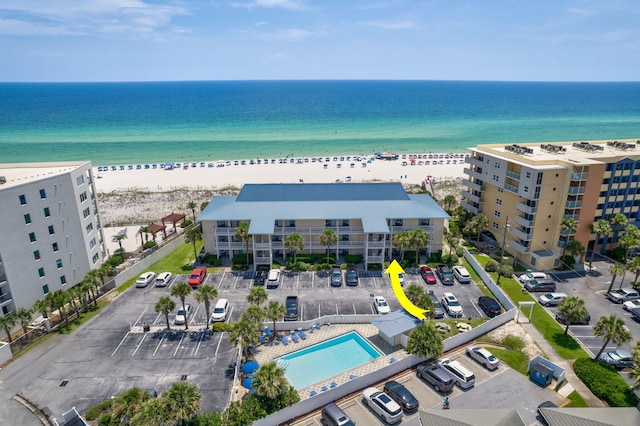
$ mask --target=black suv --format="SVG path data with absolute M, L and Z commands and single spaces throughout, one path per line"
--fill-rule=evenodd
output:
M 341 267 L 336 265 L 337 266 L 333 266 L 331 275 L 330 280 L 330 285 L 334 287 L 340 287 L 342 284 L 342 274 Z
M 285 304 L 286 312 L 284 318 L 285 321 L 298 321 L 298 296 L 287 296 Z
M 436 273 L 438 276 L 443 285 L 453 285 L 454 283 L 454 279 L 453 274 L 449 267 L 445 264 L 438 264 L 436 267 Z
M 347 269 L 346 278 L 346 284 L 350 286 L 357 286 L 358 282 L 358 274 L 357 270 L 356 265 L 349 265 Z
M 254 274 L 253 281 L 254 281 L 254 285 L 264 285 L 268 272 L 269 267 L 265 265 L 258 265 Z
M 530 292 L 556 292 L 556 285 L 555 281 L 551 280 L 529 280 L 524 286 L 525 289 Z
M 501 308 L 497 301 L 490 297 L 486 296 L 481 296 L 478 300 L 478 305 L 484 312 L 488 317 L 494 317 L 501 314 Z

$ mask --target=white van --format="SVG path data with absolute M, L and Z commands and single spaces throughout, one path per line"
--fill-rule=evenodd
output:
M 276 269 L 271 269 L 269 272 L 267 280 L 267 288 L 274 288 L 278 286 L 278 283 L 280 274 L 280 270 Z
M 544 280 L 548 278 L 547 274 L 543 272 L 535 271 L 528 270 L 526 273 L 519 276 L 519 280 L 522 284 L 526 284 L 527 282 L 535 280 L 536 281 Z
M 441 360 L 438 364 L 443 368 L 451 375 L 454 380 L 455 384 L 462 389 L 467 389 L 473 387 L 475 384 L 475 377 L 473 373 L 469 371 L 466 367 L 456 360 L 451 360 L 446 358 Z
M 465 267 L 461 266 L 454 266 L 452 269 L 453 274 L 456 279 L 457 279 L 459 283 L 470 283 L 471 281 L 471 277 L 469 273 Z
M 216 304 L 211 315 L 211 321 L 214 322 L 226 321 L 229 309 L 229 301 L 226 299 L 219 299 Z

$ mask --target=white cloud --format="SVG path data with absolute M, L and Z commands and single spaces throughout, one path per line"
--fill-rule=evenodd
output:
M 593 10 L 581 8 L 569 8 L 567 11 L 571 14 L 585 16 L 593 16 L 597 14 L 597 12 Z
M 265 55 L 265 59 L 267 59 L 269 61 L 279 61 L 288 57 L 288 55 L 282 52 L 275 52 Z
M 409 21 L 383 22 L 385 21 L 368 21 L 367 25 L 384 29 L 393 30 L 400 30 L 411 29 L 415 28 L 415 24 L 413 22 Z
M 297 41 L 305 39 L 314 36 L 314 33 L 306 30 L 300 29 L 289 29 L 285 30 L 281 30 L 275 33 L 275 39 L 279 40 L 288 41 Z
M 254 0 L 246 2 L 236 2 L 230 3 L 232 7 L 245 8 L 249 9 L 262 7 L 263 8 L 280 8 L 294 10 L 306 10 L 307 7 L 304 1 L 298 0 Z
M 259 27 L 268 25 L 270 23 L 266 21 L 257 21 L 259 22 L 255 22 L 254 25 Z

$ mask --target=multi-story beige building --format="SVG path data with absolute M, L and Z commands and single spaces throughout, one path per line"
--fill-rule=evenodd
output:
M 613 141 L 478 145 L 465 160 L 470 164 L 466 169 L 462 205 L 472 213 L 485 215 L 490 223 L 488 230 L 499 245 L 506 241 L 505 251 L 524 264 L 540 269 L 548 269 L 559 266 L 564 246 L 572 239 L 579 241 L 585 248 L 601 251 L 606 243 L 608 249 L 617 245 L 617 232 L 605 236 L 596 241 L 590 227 L 595 220 L 608 218 L 621 212 L 635 225 L 640 219 L 640 141 Z M 576 219 L 579 227 L 573 235 L 561 231 L 561 221 L 568 217 Z
M 393 245 L 393 236 L 399 232 L 421 228 L 429 235 L 427 253 L 441 250 L 444 225 L 450 216 L 427 194 L 407 194 L 400 183 L 347 183 L 303 184 L 246 184 L 237 196 L 215 196 L 198 218 L 202 225 L 206 252 L 217 255 L 221 259 L 230 258 L 245 251 L 245 243 L 235 237 L 236 229 L 241 222 L 248 222 L 250 235 L 249 250 L 253 255 L 254 265 L 271 265 L 275 259 L 286 259 L 287 255 L 284 243 L 286 236 L 296 233 L 304 238 L 305 248 L 303 253 L 325 253 L 327 247 L 320 243 L 320 236 L 326 228 L 333 230 L 338 236 L 337 246 L 331 248 L 340 260 L 346 254 L 362 255 L 366 265 L 374 263 L 380 264 L 396 255 Z
M 0 315 L 6 315 L 22 307 L 29 308 L 38 300 L 43 298 L 47 293 L 70 288 L 79 283 L 90 269 L 100 266 L 106 255 L 102 228 L 100 223 L 90 162 L 67 162 L 63 163 L 44 163 L 0 164 L 0 209 L 2 216 L 0 223 Z

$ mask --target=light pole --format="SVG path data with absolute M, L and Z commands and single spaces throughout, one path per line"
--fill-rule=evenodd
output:
M 499 265 L 498 276 L 496 284 L 498 284 L 499 286 L 504 258 L 504 257 L 506 242 L 507 230 L 509 229 L 510 225 L 509 221 L 509 217 L 507 215 L 504 228 L 502 244 L 501 257 Z

